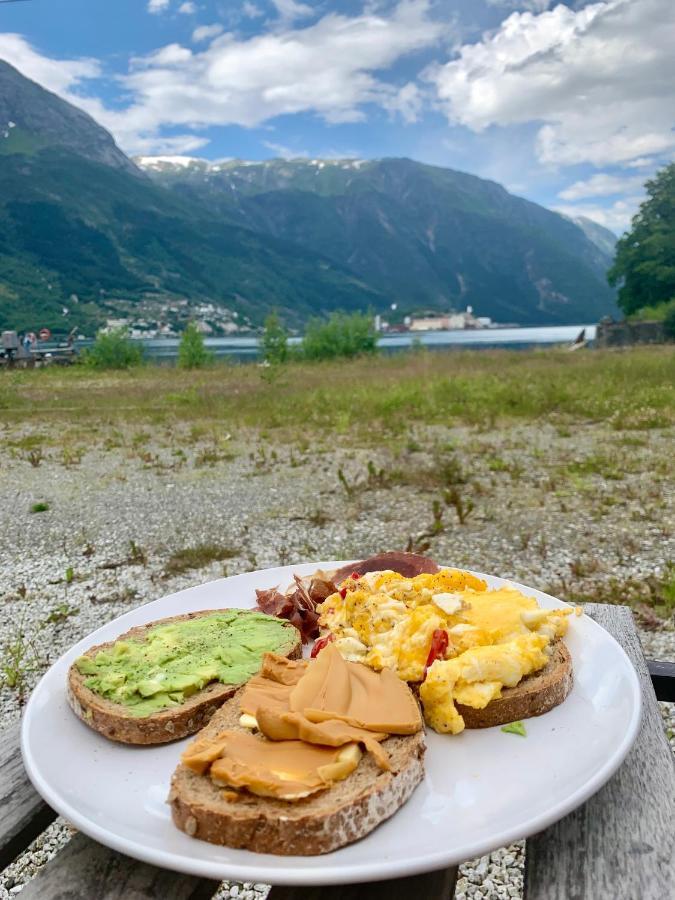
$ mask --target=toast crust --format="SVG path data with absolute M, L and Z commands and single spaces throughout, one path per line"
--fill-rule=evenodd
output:
M 86 677 L 73 665 L 69 669 L 67 683 L 67 696 L 69 704 L 77 716 L 88 726 L 108 738 L 118 742 L 137 745 L 155 745 L 170 742 L 194 734 L 204 726 L 223 703 L 233 696 L 241 685 L 225 685 L 215 681 L 185 700 L 180 706 L 166 709 L 141 718 L 132 716 L 128 708 L 100 696 L 85 686 Z M 158 625 L 187 620 L 213 614 L 225 610 L 204 610 L 158 620 L 142 626 L 136 626 L 113 640 L 90 648 L 82 655 L 93 656 L 101 650 L 108 648 L 117 641 L 142 637 L 149 629 Z M 286 623 L 289 633 L 288 644 L 275 651 L 292 659 L 299 659 L 302 654 L 300 634 L 290 623 Z
M 545 668 L 524 678 L 515 687 L 503 689 L 501 698 L 492 701 L 483 709 L 477 709 L 457 703 L 457 709 L 464 719 L 466 728 L 486 728 L 534 717 L 544 714 L 560 704 L 566 699 L 573 685 L 572 661 L 569 651 L 562 640 L 558 640 L 553 644 L 551 657 Z
M 363 837 L 392 815 L 404 804 L 424 775 L 423 760 L 426 747 L 424 731 L 411 735 L 389 737 L 384 743 L 392 764 L 392 772 L 381 771 L 368 753 L 364 754 L 357 769 L 343 781 L 337 782 L 327 790 L 298 801 L 287 801 L 223 791 L 206 776 L 198 775 L 182 765 L 178 766 L 172 778 L 169 800 L 173 820 L 177 827 L 189 835 L 212 843 L 264 853 L 306 856 L 327 853 Z M 235 696 L 221 707 L 202 732 L 204 737 L 214 736 L 224 729 L 244 730 L 239 724 L 239 697 Z

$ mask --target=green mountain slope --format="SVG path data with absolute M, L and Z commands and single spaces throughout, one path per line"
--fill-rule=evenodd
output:
M 234 161 L 212 164 L 201 161 L 142 158 L 137 162 L 153 179 L 194 204 L 208 204 L 215 215 L 265 233 L 283 237 L 315 252 L 321 252 L 352 271 L 405 309 L 461 307 L 472 305 L 477 313 L 501 320 L 532 324 L 586 321 L 616 310 L 613 294 L 604 278 L 611 259 L 612 234 L 603 229 L 604 246 L 573 221 L 509 193 L 500 185 L 466 174 L 402 159 L 362 160 L 274 160 L 257 164 Z
M 108 317 L 122 315 L 155 321 L 190 315 L 190 308 L 206 303 L 218 308 L 220 323 L 229 319 L 258 325 L 273 307 L 292 325 L 299 326 L 310 316 L 336 309 L 388 311 L 393 302 L 404 312 L 472 305 L 476 314 L 529 324 L 588 321 L 614 311 L 614 296 L 603 278 L 609 259 L 604 235 L 588 237 L 575 222 L 512 195 L 496 184 L 468 175 L 403 159 L 210 163 L 179 158 L 128 159 L 94 119 L 22 76 L 17 70 L 0 60 L 0 328 L 69 330 L 74 324 L 90 333 Z
M 3 64 L 1 115 L 17 125 L 8 129 L 13 151 L 0 153 L 0 328 L 35 328 L 45 326 L 62 332 L 75 325 L 89 331 L 124 307 L 153 303 L 156 309 L 182 301 L 216 304 L 258 325 L 270 308 L 277 307 L 291 323 L 299 323 L 318 310 L 362 308 L 383 303 L 376 290 L 332 260 L 276 236 L 256 233 L 241 225 L 215 220 L 204 204 L 191 204 L 156 185 L 116 148 L 108 134 L 84 114 L 71 117 L 67 142 L 45 109 L 37 116 L 15 108 L 13 102 L 25 103 L 37 91 L 38 107 L 54 104 L 58 115 L 71 108 Z

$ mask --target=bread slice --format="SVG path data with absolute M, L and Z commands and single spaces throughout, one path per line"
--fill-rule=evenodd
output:
M 86 687 L 85 682 L 88 676 L 81 674 L 74 663 L 69 670 L 67 682 L 67 695 L 70 706 L 79 718 L 89 726 L 111 740 L 133 745 L 155 745 L 169 742 L 194 734 L 206 724 L 220 706 L 234 694 L 241 685 L 230 685 L 214 682 L 189 697 L 178 707 L 171 707 L 141 718 L 132 715 L 127 707 L 104 698 Z M 228 610 L 205 610 L 154 621 L 146 625 L 134 627 L 113 641 L 92 647 L 84 655 L 95 656 L 99 651 L 110 648 L 116 641 L 143 638 L 150 628 L 162 625 L 201 617 Z M 288 633 L 288 642 L 274 652 L 296 660 L 302 656 L 302 647 L 300 634 L 294 626 L 286 622 Z M 237 610 L 245 615 L 247 610 Z
M 558 640 L 553 644 L 551 658 L 545 668 L 524 678 L 516 687 L 503 689 L 501 698 L 492 701 L 483 709 L 477 709 L 457 703 L 457 710 L 462 715 L 466 728 L 485 728 L 509 723 L 544 714 L 563 702 L 573 686 L 572 661 L 568 650 L 562 640 Z
M 217 787 L 208 776 L 195 773 L 181 764 L 173 774 L 169 798 L 174 824 L 189 835 L 216 844 L 270 854 L 307 856 L 327 853 L 363 837 L 392 815 L 404 804 L 424 775 L 423 760 L 425 747 L 424 731 L 412 735 L 388 737 L 383 745 L 390 756 L 392 772 L 383 772 L 368 754 L 364 754 L 357 769 L 345 779 L 317 794 L 292 802 L 227 791 Z M 243 730 L 239 724 L 239 697 L 235 696 L 224 704 L 203 730 L 200 737 L 214 737 L 222 730 Z

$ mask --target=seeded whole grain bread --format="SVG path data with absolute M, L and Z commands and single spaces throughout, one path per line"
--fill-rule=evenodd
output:
M 111 740 L 133 745 L 155 745 L 169 742 L 194 734 L 207 724 L 218 708 L 238 690 L 240 684 L 230 685 L 214 682 L 189 697 L 180 706 L 164 709 L 142 718 L 131 715 L 128 707 L 106 699 L 86 687 L 85 682 L 88 676 L 81 674 L 74 663 L 69 670 L 67 682 L 67 695 L 69 704 L 77 716 L 87 725 Z M 112 641 L 92 647 L 83 656 L 94 656 L 100 651 L 110 648 L 116 641 L 142 638 L 153 627 L 229 611 L 225 610 L 204 610 L 163 619 L 132 628 Z M 274 651 L 291 659 L 299 659 L 302 654 L 301 638 L 297 628 L 285 621 L 289 633 L 287 644 Z M 236 610 L 244 614 L 252 611 L 246 610 Z
M 180 763 L 173 775 L 169 797 L 174 824 L 189 835 L 216 844 L 279 855 L 318 855 L 330 852 L 363 837 L 392 815 L 404 804 L 424 775 L 423 760 L 426 746 L 423 730 L 413 735 L 391 736 L 383 743 L 391 760 L 392 772 L 383 772 L 368 753 L 364 753 L 357 769 L 345 779 L 334 784 L 326 790 L 300 800 L 286 801 L 221 790 L 207 775 L 198 775 Z M 245 730 L 239 724 L 239 697 L 235 696 L 224 704 L 201 733 L 200 737 L 214 737 L 223 730 Z
M 492 701 L 483 709 L 476 709 L 457 703 L 457 709 L 464 719 L 466 728 L 485 728 L 509 723 L 541 715 L 549 711 L 564 701 L 573 686 L 572 660 L 567 648 L 562 640 L 557 640 L 553 645 L 550 659 L 545 668 L 522 679 L 515 687 L 503 689 L 501 698 Z

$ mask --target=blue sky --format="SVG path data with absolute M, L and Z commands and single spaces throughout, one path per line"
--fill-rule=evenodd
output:
M 28 0 L 0 5 L 0 56 L 40 83 L 90 112 L 129 154 L 261 159 L 277 156 L 405 156 L 474 173 L 501 182 L 513 192 L 574 215 L 584 214 L 621 233 L 643 196 L 642 182 L 675 154 L 675 3 L 671 0 L 572 0 L 556 4 L 547 0 L 91 0 Z

